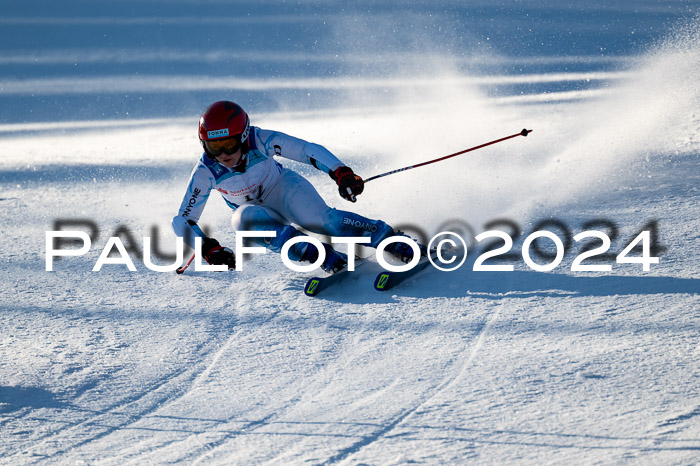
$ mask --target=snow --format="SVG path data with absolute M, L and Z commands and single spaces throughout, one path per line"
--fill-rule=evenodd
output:
M 700 66 L 697 1 L 588 2 L 584 5 L 553 2 L 382 2 L 330 3 L 112 2 L 103 5 L 76 1 L 7 5 L 0 26 L 0 200 L 3 214 L 0 281 L 0 463 L 211 464 L 603 463 L 695 464 L 700 450 L 699 240 Z M 310 299 L 300 292 L 310 274 L 291 272 L 275 254 L 253 256 L 237 273 L 188 272 L 182 276 L 151 271 L 140 261 L 144 235 L 158 240 L 161 252 L 174 254 L 174 239 L 169 227 L 200 149 L 196 134 L 197 119 L 204 106 L 224 98 L 242 103 L 257 126 L 281 130 L 325 145 L 365 177 L 428 160 L 530 128 L 533 133 L 435 164 L 370 182 L 355 205 L 341 200 L 332 181 L 311 167 L 283 161 L 310 179 L 329 204 L 431 235 L 448 229 L 462 234 L 471 248 L 466 263 L 454 272 L 427 271 L 383 294 L 370 287 L 380 266 L 370 263 L 341 286 Z M 519 252 L 525 238 L 546 220 L 560 238 L 592 228 L 611 235 L 612 272 L 572 272 L 569 268 L 583 245 L 574 242 L 559 266 L 547 273 L 528 269 Z M 491 228 L 514 229 L 513 272 L 473 272 L 480 250 L 473 237 Z M 77 228 L 95 235 L 88 255 L 56 259 L 53 272 L 45 271 L 46 235 L 60 221 L 81 221 Z M 639 264 L 616 264 L 614 256 L 654 219 L 663 252 L 647 273 Z M 222 244 L 234 245 L 227 206 L 214 194 L 201 221 Z M 138 270 L 107 264 L 98 272 L 91 271 L 110 235 L 123 239 Z

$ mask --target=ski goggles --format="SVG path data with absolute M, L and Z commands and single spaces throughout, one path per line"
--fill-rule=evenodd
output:
M 212 140 L 203 141 L 204 146 L 206 151 L 209 156 L 214 158 L 219 157 L 222 153 L 233 154 L 239 150 L 241 146 L 241 143 L 239 137 L 231 137 L 231 138 Z

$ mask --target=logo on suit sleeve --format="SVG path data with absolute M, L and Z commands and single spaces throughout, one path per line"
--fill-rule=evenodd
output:
M 193 193 L 182 215 L 184 217 L 188 217 L 197 201 L 198 196 L 201 192 L 201 190 L 197 188 L 194 188 Z

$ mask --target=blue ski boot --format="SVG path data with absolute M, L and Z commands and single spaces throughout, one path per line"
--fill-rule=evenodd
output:
M 329 274 L 333 274 L 345 268 L 347 264 L 347 259 L 346 255 L 336 251 L 329 245 L 324 243 L 325 254 L 326 252 L 325 259 L 321 265 L 322 269 Z M 314 263 L 318 258 L 318 249 L 312 244 L 310 242 L 301 260 L 303 262 L 307 262 Z
M 414 253 L 413 248 L 408 244 L 401 242 L 393 242 L 386 247 L 385 251 L 396 257 L 404 263 L 409 263 L 413 259 Z M 421 252 L 421 256 L 427 256 L 427 249 L 424 245 L 417 243 Z M 409 236 L 400 231 L 396 231 L 390 236 L 400 236 L 410 238 Z
M 326 258 L 321 266 L 324 271 L 330 274 L 335 273 L 345 268 L 347 264 L 347 258 L 345 254 L 340 253 L 336 251 L 328 244 L 323 244 L 326 251 Z

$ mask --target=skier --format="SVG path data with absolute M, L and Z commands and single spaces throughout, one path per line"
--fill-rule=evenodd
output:
M 336 236 L 369 237 L 369 246 L 376 247 L 385 238 L 404 234 L 395 231 L 383 221 L 369 219 L 354 213 L 329 207 L 306 179 L 274 160 L 274 155 L 309 164 L 326 173 L 337 183 L 340 195 L 353 203 L 363 191 L 365 181 L 324 147 L 278 132 L 251 126 L 248 115 L 238 104 L 228 101 L 217 101 L 206 108 L 199 121 L 199 138 L 204 150 L 191 175 L 187 189 L 178 213 L 172 222 L 173 231 L 194 249 L 194 237 L 202 238 L 201 252 L 210 265 L 226 265 L 231 269 L 235 268 L 235 256 L 230 249 L 222 246 L 216 239 L 206 236 L 197 224 L 211 191 L 217 189 L 233 212 L 232 225 L 235 231 L 259 230 L 277 232 L 274 238 L 250 238 L 253 242 L 279 253 L 287 240 L 303 234 L 294 225 L 318 234 Z M 290 260 L 315 263 L 319 256 L 319 250 L 310 242 L 299 242 L 290 247 L 288 254 Z M 348 257 L 324 242 L 325 258 L 321 266 L 327 273 L 333 273 L 345 267 Z M 384 250 L 408 263 L 413 257 L 413 249 L 404 242 L 393 242 Z

